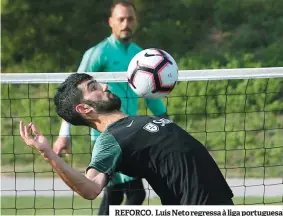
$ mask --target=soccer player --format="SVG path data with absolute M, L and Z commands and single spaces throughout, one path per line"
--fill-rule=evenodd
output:
M 47 140 L 31 122 L 26 126 L 20 121 L 20 135 L 28 145 L 38 150 L 70 188 L 86 199 L 95 199 L 101 192 L 115 172 L 121 172 L 129 176 L 146 179 L 160 198 L 163 205 L 232 205 L 233 194 L 217 165 L 205 147 L 197 140 L 184 130 L 168 119 L 144 116 L 130 116 L 121 112 L 121 99 L 109 91 L 107 84 L 98 83 L 88 74 L 76 73 L 69 76 L 59 87 L 54 97 L 54 101 L 57 114 L 72 125 L 83 125 L 91 127 L 101 132 L 94 147 L 91 161 L 86 170 L 85 176 L 75 170 L 54 153 Z M 31 129 L 36 137 L 30 135 Z
M 135 7 L 132 3 L 125 1 L 116 1 L 111 8 L 109 20 L 109 25 L 112 30 L 112 34 L 107 38 L 95 46 L 86 51 L 79 67 L 78 72 L 109 72 L 126 71 L 129 63 L 134 56 L 140 51 L 142 50 L 138 45 L 132 42 L 132 38 L 137 24 L 136 11 Z M 142 181 L 141 179 L 132 178 L 121 174 L 115 174 L 112 179 L 105 192 L 99 211 L 99 215 L 109 215 L 109 205 L 119 205 L 122 203 L 125 192 L 127 198 L 125 204 L 128 205 L 138 205 L 142 204 L 145 198 L 145 193 Z M 125 113 L 132 116 L 137 114 L 138 106 L 138 98 L 127 83 L 109 83 L 109 89 L 117 95 L 122 101 L 122 105 L 121 110 Z M 61 156 L 63 150 L 70 154 L 70 146 L 71 146 L 69 137 L 70 133 L 70 125 L 63 121 L 61 127 L 60 133 L 58 138 L 54 144 L 54 151 Z M 160 99 L 146 99 L 145 102 L 147 106 L 155 116 L 166 116 L 166 108 Z M 99 133 L 93 129 L 91 131 L 91 139 L 93 145 L 95 143 Z

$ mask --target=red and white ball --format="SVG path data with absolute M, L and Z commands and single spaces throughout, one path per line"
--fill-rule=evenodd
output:
M 152 48 L 141 51 L 133 57 L 128 67 L 127 73 L 129 85 L 138 96 L 146 98 L 159 98 L 163 97 L 168 96 L 175 86 L 178 80 L 178 67 L 174 59 L 170 54 L 163 50 Z

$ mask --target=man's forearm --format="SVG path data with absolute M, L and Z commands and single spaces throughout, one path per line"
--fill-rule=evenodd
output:
M 71 124 L 67 122 L 63 119 L 62 120 L 62 121 L 59 133 L 59 137 L 68 137 L 70 136 Z
M 56 171 L 63 181 L 72 189 L 84 198 L 87 199 L 94 199 L 98 196 L 99 192 L 99 189 L 95 188 L 95 183 L 90 180 L 83 175 L 79 172 L 75 170 L 57 155 L 55 153 L 52 149 L 48 150 L 44 151 L 46 152 L 41 153 L 43 156 L 48 162 Z
M 164 104 L 161 99 L 145 99 L 146 104 L 147 106 L 151 111 L 154 116 L 160 116 L 166 113 L 166 108 Z

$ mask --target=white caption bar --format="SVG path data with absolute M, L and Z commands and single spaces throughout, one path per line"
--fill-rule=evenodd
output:
M 141 206 L 131 206 L 121 205 L 119 206 L 110 206 L 110 216 L 283 216 L 283 206 L 275 205 L 255 205 L 221 206 L 186 206 L 182 205 L 178 206 L 156 206 L 158 205 L 150 206 L 145 205 Z

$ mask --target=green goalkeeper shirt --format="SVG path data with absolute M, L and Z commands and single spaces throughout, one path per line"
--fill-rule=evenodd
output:
M 83 56 L 83 58 L 79 67 L 78 72 L 121 72 L 126 71 L 131 60 L 136 54 L 142 50 L 137 44 L 133 43 L 126 44 L 122 43 L 113 36 L 115 35 L 111 35 L 101 42 L 95 46 L 87 50 Z M 108 89 L 115 94 L 120 98 L 122 103 L 121 110 L 128 115 L 133 116 L 137 114 L 138 108 L 138 97 L 133 91 L 130 87 L 127 82 L 121 83 L 108 83 Z M 145 99 L 145 103 L 154 115 L 158 116 L 162 115 L 166 113 L 166 108 L 161 99 Z M 123 175 L 117 175 L 113 177 L 111 183 L 114 184 L 121 183 L 134 179 Z M 93 144 L 99 135 L 98 131 L 91 129 L 91 137 Z

